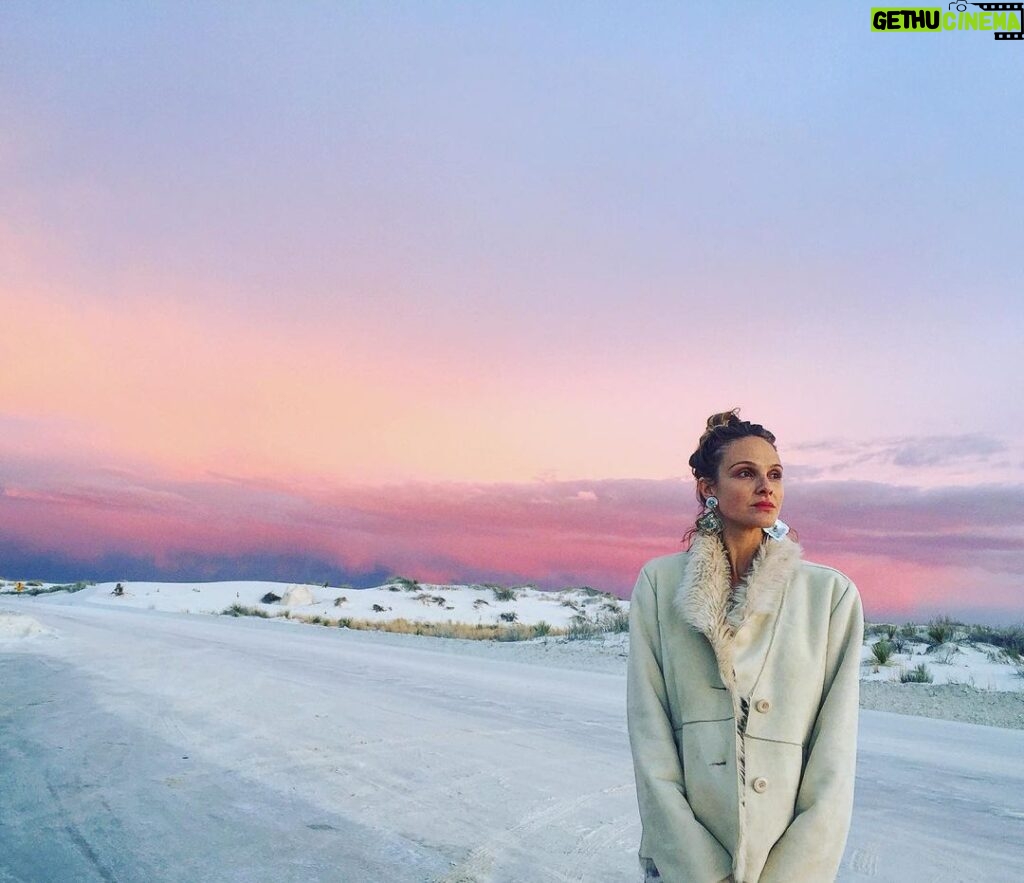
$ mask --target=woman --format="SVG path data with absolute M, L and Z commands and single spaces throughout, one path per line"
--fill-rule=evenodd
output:
M 839 571 L 801 560 L 801 551 L 778 518 L 785 494 L 774 434 L 731 413 L 713 414 L 690 462 L 702 507 L 688 551 L 656 558 L 643 566 L 632 597 L 627 701 L 629 730 L 643 830 L 639 854 L 646 880 L 680 883 L 824 883 L 834 880 L 843 853 L 852 811 L 863 616 L 857 587 Z

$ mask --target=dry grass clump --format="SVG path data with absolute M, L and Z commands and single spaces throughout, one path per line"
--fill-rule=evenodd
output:
M 901 668 L 899 677 L 900 683 L 933 683 L 933 677 L 925 663 L 921 663 L 911 669 Z
M 284 611 L 280 617 L 312 625 L 359 630 L 379 631 L 437 637 L 478 640 L 521 641 L 539 637 L 564 635 L 567 630 L 555 628 L 543 621 L 534 625 L 514 623 L 510 625 L 458 623 L 454 622 L 432 623 L 399 618 L 391 620 L 370 620 L 351 617 L 332 618 L 321 614 L 307 615 Z M 235 604 L 222 611 L 223 615 L 270 618 L 269 614 L 261 609 Z
M 29 587 L 24 589 L 19 593 L 12 590 L 6 590 L 2 593 L 7 594 L 29 596 L 34 596 L 64 592 L 72 593 L 80 591 L 90 585 L 94 585 L 93 582 L 80 581 L 75 583 L 44 586 L 42 582 L 35 580 L 23 583 L 23 585 Z M 16 586 L 16 582 L 11 582 L 10 587 Z M 0 580 L 1 585 L 4 581 Z
M 629 615 L 628 611 L 619 609 L 614 613 L 602 617 L 599 621 L 606 631 L 616 633 L 629 632 Z
M 247 606 L 235 603 L 229 606 L 222 611 L 222 615 L 227 615 L 236 617 L 243 616 L 253 616 L 263 618 L 270 618 L 267 612 L 259 608 Z
M 474 640 L 521 641 L 544 637 L 563 637 L 568 640 L 578 640 L 596 637 L 603 634 L 629 631 L 629 614 L 611 603 L 609 594 L 590 590 L 592 598 L 604 601 L 599 616 L 590 618 L 578 610 L 568 627 L 556 627 L 544 621 L 535 624 L 521 623 L 515 610 L 499 613 L 499 623 L 427 622 L 402 618 L 375 620 L 345 616 L 336 618 L 321 613 L 309 614 L 283 610 L 277 616 L 307 624 L 327 627 Z M 395 577 L 390 582 L 408 590 L 411 585 L 420 590 L 413 598 L 426 605 L 447 606 L 445 597 L 424 591 L 411 580 Z M 235 604 L 221 611 L 226 615 L 271 618 L 275 615 L 258 608 Z M 493 592 L 496 601 L 516 600 L 517 589 L 490 584 L 485 587 Z M 391 609 L 375 603 L 372 610 L 381 614 Z M 473 607 L 479 610 L 490 602 L 478 598 Z M 341 596 L 334 603 L 337 608 L 348 600 Z
M 601 616 L 595 619 L 591 619 L 582 614 L 578 613 L 572 617 L 565 633 L 568 640 L 585 640 L 607 633 L 628 632 L 629 626 L 629 614 L 625 611 L 619 611 L 614 614 Z
M 586 620 L 587 625 L 578 624 L 563 628 L 554 627 L 544 621 L 533 624 L 524 624 L 513 621 L 508 624 L 473 624 L 452 622 L 436 623 L 399 619 L 381 621 L 352 619 L 345 620 L 344 626 L 352 629 L 380 631 L 448 638 L 476 640 L 492 640 L 504 642 L 529 640 L 534 638 L 564 636 L 569 640 L 576 640 L 615 630 L 607 620 L 600 621 Z M 625 623 L 628 630 L 628 615 Z
M 478 640 L 517 641 L 550 635 L 562 634 L 563 630 L 553 628 L 548 624 L 543 622 L 536 625 L 515 624 L 508 626 L 493 624 L 472 624 L 451 622 L 437 623 L 414 621 L 402 618 L 384 621 L 378 621 L 352 618 L 345 621 L 344 626 L 356 630 L 367 630 L 450 638 Z

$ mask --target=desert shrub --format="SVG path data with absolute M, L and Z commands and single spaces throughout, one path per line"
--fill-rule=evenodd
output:
M 38 580 L 26 581 L 25 585 L 32 587 L 39 587 L 43 586 L 43 582 Z
M 986 626 L 972 626 L 968 633 L 968 640 L 974 643 L 986 643 L 1001 649 L 1007 658 L 1012 661 L 1018 661 L 1024 654 L 1024 625 L 1019 625 L 1006 628 L 998 628 Z
M 629 616 L 628 612 L 622 610 L 618 610 L 613 615 L 603 617 L 600 621 L 602 627 L 604 631 L 615 633 L 629 632 Z
M 84 589 L 88 584 L 84 582 L 77 582 L 72 584 L 65 584 L 42 587 L 40 583 L 26 583 L 30 586 L 34 585 L 37 587 L 25 589 L 22 594 L 29 596 L 35 596 L 63 592 L 73 593 Z
M 895 624 L 887 624 L 883 626 L 884 630 L 886 637 L 890 642 L 895 636 L 897 634 L 898 628 Z
M 899 633 L 892 637 L 890 641 L 896 653 L 900 653 L 901 654 L 905 652 L 907 647 L 907 640 L 905 636 Z
M 419 584 L 417 580 L 408 578 L 401 576 L 392 576 L 387 581 L 389 589 L 396 590 L 414 591 L 419 588 Z
M 602 632 L 599 626 L 595 621 L 589 619 L 585 616 L 578 614 L 570 620 L 566 630 L 566 638 L 571 641 L 574 640 L 583 640 L 591 638 Z
M 517 592 L 512 588 L 497 586 L 493 586 L 492 591 L 496 600 L 502 602 L 508 602 L 515 601 L 518 597 Z
M 222 615 L 227 615 L 236 617 L 245 616 L 253 616 L 263 618 L 269 618 L 269 614 L 259 608 L 246 606 L 237 603 L 229 606 L 222 611 Z
M 935 647 L 952 640 L 955 633 L 955 623 L 947 617 L 937 617 L 929 622 L 926 631 L 928 639 Z
M 474 608 L 478 609 L 483 606 L 490 606 L 490 604 L 487 600 L 483 599 L 478 599 L 473 602 Z
M 901 683 L 933 683 L 933 677 L 925 663 L 921 663 L 911 669 L 902 668 L 900 672 L 899 677 Z
M 334 607 L 339 607 L 348 602 L 347 596 L 340 596 L 334 600 Z
M 885 664 L 889 661 L 894 649 L 892 644 L 886 640 L 881 640 L 876 642 L 871 646 L 872 654 L 879 664 Z
M 376 603 L 372 605 L 372 611 L 382 613 L 387 609 L 381 605 Z
M 281 596 L 278 595 L 272 592 L 268 592 L 260 599 L 261 603 L 268 604 L 275 603 L 281 600 Z
M 912 623 L 907 623 L 900 628 L 900 634 L 910 640 L 916 639 L 918 627 Z
M 579 610 L 579 605 L 574 601 L 570 599 L 565 599 L 561 601 L 561 606 L 570 608 L 574 610 Z
M 506 622 L 511 623 L 516 622 L 518 618 L 518 614 L 514 611 L 504 612 L 500 613 L 500 620 Z
M 509 627 L 501 628 L 495 636 L 496 640 L 503 642 L 519 641 L 534 637 L 532 627 L 517 625 Z
M 551 627 L 546 621 L 540 621 L 533 626 L 533 637 L 543 637 L 549 635 L 551 632 Z

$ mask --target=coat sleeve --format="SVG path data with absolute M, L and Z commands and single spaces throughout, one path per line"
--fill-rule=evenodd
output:
M 630 611 L 630 646 L 627 683 L 627 718 L 635 772 L 638 801 L 647 855 L 656 865 L 665 883 L 718 883 L 731 874 L 732 857 L 713 835 L 696 819 L 686 798 L 683 773 L 673 730 L 662 666 L 655 590 L 646 572 L 642 570 L 632 596 Z
M 856 758 L 856 748 L 859 702 L 859 674 L 864 623 L 861 599 L 855 586 L 851 582 L 831 613 L 822 702 L 809 742 L 807 759 L 797 797 L 794 819 L 771 850 L 760 878 L 760 883 L 791 883 L 795 880 L 831 881 L 835 879 L 844 851 L 852 814 Z

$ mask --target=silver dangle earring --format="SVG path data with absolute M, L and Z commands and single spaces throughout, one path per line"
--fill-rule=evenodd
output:
M 775 540 L 780 540 L 784 538 L 790 529 L 786 523 L 779 519 L 770 527 L 763 528 L 764 533 L 771 538 Z
M 696 520 L 696 525 L 699 532 L 704 535 L 708 536 L 720 534 L 725 526 L 721 516 L 718 511 L 718 499 L 714 496 L 708 496 L 705 501 L 705 508 Z

